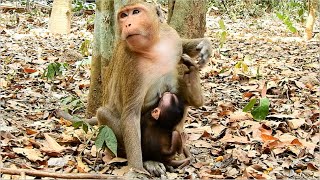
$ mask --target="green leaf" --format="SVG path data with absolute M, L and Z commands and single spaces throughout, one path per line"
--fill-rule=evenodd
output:
M 297 31 L 297 29 L 295 27 L 291 26 L 288 27 L 288 28 L 292 33 L 296 33 Z
M 251 110 L 254 106 L 256 102 L 256 100 L 258 99 L 254 98 L 252 99 L 251 99 L 249 103 L 243 108 L 243 112 L 247 112 Z
M 117 157 L 117 140 L 115 135 L 111 129 L 107 126 L 101 126 L 98 133 L 97 138 L 95 142 L 97 149 L 100 149 L 104 147 L 105 144 L 109 150 L 111 150 Z
M 85 123 L 84 122 L 82 127 L 86 134 L 88 131 L 88 125 Z
M 52 64 L 49 64 L 46 76 L 48 79 L 53 79 L 55 75 L 55 71 L 54 64 L 50 63 Z
M 279 19 L 282 20 L 284 19 L 284 16 L 278 12 L 276 14 Z
M 268 114 L 269 112 L 269 107 L 270 103 L 268 99 L 269 98 L 261 98 L 260 101 L 260 103 L 258 107 L 254 108 L 251 112 L 252 115 L 254 119 L 260 121 L 260 120 L 264 120 Z
M 219 27 L 223 30 L 226 30 L 226 28 L 223 20 L 221 19 L 217 22 L 219 23 Z
M 76 129 L 77 129 L 85 123 L 82 121 L 76 121 L 78 122 L 75 122 L 71 125 Z

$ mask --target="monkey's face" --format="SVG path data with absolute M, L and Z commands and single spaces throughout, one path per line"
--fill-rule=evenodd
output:
M 121 39 L 126 41 L 129 47 L 133 51 L 139 51 L 143 50 L 152 46 L 156 40 L 159 29 L 159 19 L 157 15 L 156 11 L 149 7 L 142 4 L 133 5 L 127 6 L 121 9 L 118 13 L 117 18 L 118 20 Z

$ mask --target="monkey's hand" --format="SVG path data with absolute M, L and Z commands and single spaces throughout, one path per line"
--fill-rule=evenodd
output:
M 200 76 L 198 70 L 199 69 L 194 66 L 190 66 L 189 68 L 189 72 L 185 73 L 183 77 L 183 81 L 185 89 L 184 92 L 184 98 L 189 103 L 187 104 L 195 107 L 199 107 L 203 105 L 204 101 L 202 93 L 202 91 L 200 83 Z
M 166 174 L 166 169 L 164 165 L 162 165 L 164 164 L 159 162 L 153 161 L 145 161 L 144 163 L 144 167 L 148 172 L 154 176 L 159 177 Z
M 200 56 L 199 64 L 200 68 L 204 67 L 204 65 L 208 62 L 210 57 L 211 57 L 212 52 L 212 48 L 210 40 L 206 38 L 202 38 L 204 39 L 197 45 L 196 50 L 199 51 L 199 58 Z
M 182 63 L 188 67 L 186 68 L 190 69 L 191 66 L 193 66 L 197 68 L 198 66 L 192 59 L 189 55 L 185 54 L 182 54 L 181 59 Z

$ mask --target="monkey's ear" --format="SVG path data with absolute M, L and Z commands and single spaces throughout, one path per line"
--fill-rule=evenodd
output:
M 152 110 L 151 114 L 154 119 L 157 120 L 159 119 L 160 113 L 161 112 L 160 108 L 156 107 L 158 108 L 156 108 L 153 110 Z
M 161 23 L 165 22 L 165 18 L 163 13 L 161 9 L 161 5 L 159 3 L 156 7 L 156 11 L 159 18 L 160 22 Z

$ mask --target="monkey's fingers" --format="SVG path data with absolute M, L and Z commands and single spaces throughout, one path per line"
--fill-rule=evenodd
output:
M 186 54 L 183 54 L 181 57 L 184 65 L 185 65 L 189 68 L 193 66 L 196 67 L 198 66 L 190 56 Z
M 210 56 L 211 56 L 212 52 L 211 42 L 208 40 L 206 39 L 202 41 L 197 45 L 196 50 L 200 51 L 199 55 L 200 59 L 199 62 L 200 68 L 204 66 L 208 61 Z
M 162 165 L 164 164 L 159 162 L 153 161 L 146 161 L 142 164 L 144 164 L 144 168 L 151 174 L 157 177 L 161 177 L 159 176 L 164 175 L 166 174 L 166 169 L 164 165 Z

